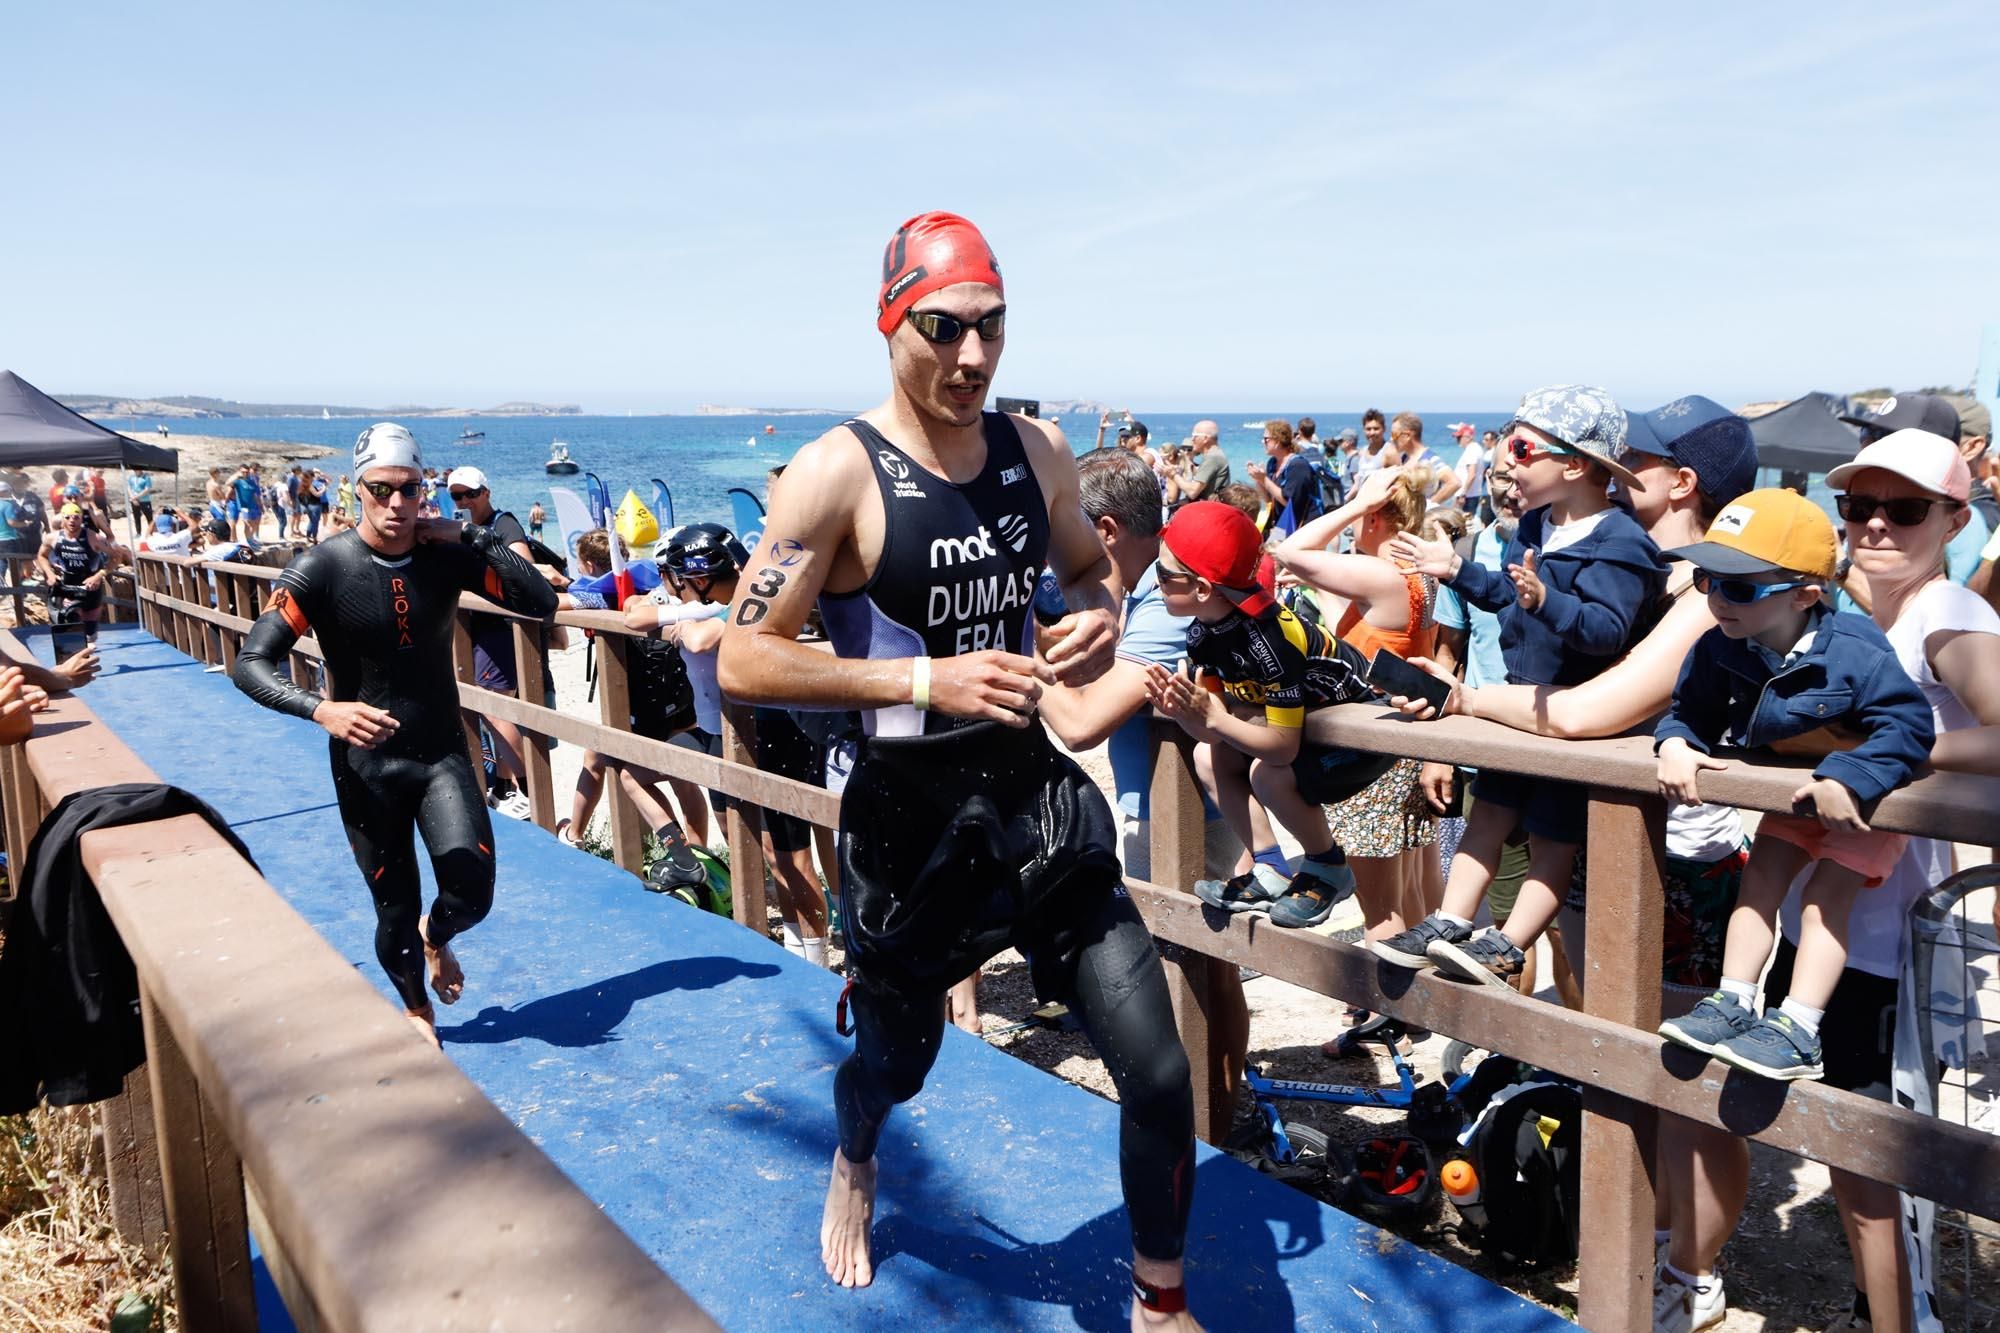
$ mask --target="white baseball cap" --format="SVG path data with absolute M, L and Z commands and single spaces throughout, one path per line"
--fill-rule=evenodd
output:
M 1852 461 L 1836 467 L 1827 474 L 1827 485 L 1837 491 L 1844 491 L 1849 481 L 1862 470 L 1877 469 L 1896 474 L 1937 496 L 1965 504 L 1970 496 L 1970 470 L 1954 442 L 1929 431 L 1910 428 L 1889 433 L 1862 448 Z
M 482 471 L 476 467 L 466 466 L 453 469 L 447 480 L 447 489 L 463 488 L 469 491 L 478 491 L 487 489 L 488 483 Z

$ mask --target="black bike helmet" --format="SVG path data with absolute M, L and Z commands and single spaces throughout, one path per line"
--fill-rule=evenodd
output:
M 696 580 L 710 581 L 740 573 L 748 560 L 748 552 L 729 529 L 717 523 L 697 523 L 674 530 L 655 547 L 654 557 L 662 569 L 681 581 Z

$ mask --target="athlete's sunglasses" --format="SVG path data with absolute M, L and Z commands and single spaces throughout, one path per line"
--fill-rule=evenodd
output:
M 1757 583 L 1746 579 L 1718 577 L 1706 571 L 1696 570 L 1693 580 L 1695 588 L 1703 594 L 1717 593 L 1727 602 L 1737 605 L 1750 605 L 1779 593 L 1791 591 L 1808 585 L 1798 581 L 1769 584 Z
M 379 502 L 387 503 L 393 495 L 399 495 L 406 499 L 416 499 L 421 496 L 423 489 L 423 481 L 414 480 L 400 485 L 375 481 L 362 481 L 362 487 Z
M 912 310 L 907 315 L 908 322 L 929 342 L 939 345 L 952 345 L 960 341 L 968 328 L 976 328 L 982 341 L 995 341 L 1003 336 L 1006 311 L 1002 308 L 969 322 L 943 312 Z
M 1841 494 L 1836 497 L 1836 507 L 1842 520 L 1866 524 L 1879 510 L 1892 526 L 1911 527 L 1923 524 L 1934 504 L 1951 502 L 1922 497 L 1881 498 L 1867 495 Z

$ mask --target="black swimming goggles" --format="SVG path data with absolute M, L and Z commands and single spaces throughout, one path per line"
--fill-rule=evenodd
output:
M 976 328 L 981 341 L 996 341 L 1003 336 L 1006 312 L 1005 306 L 970 322 L 942 312 L 911 310 L 905 318 L 929 342 L 939 345 L 951 345 L 960 341 L 968 328 Z

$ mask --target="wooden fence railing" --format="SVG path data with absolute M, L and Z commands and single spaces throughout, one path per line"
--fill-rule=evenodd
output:
M 1556 741 L 1461 717 L 1416 724 L 1364 704 L 1315 713 L 1307 726 L 1315 739 L 1350 747 L 1572 781 L 1589 787 L 1587 956 L 1582 1014 L 1494 989 L 1385 968 L 1366 950 L 1313 933 L 1280 931 L 1258 916 L 1210 912 L 1187 890 L 1202 869 L 1203 813 L 1184 735 L 1170 723 L 1153 723 L 1152 866 L 1155 882 L 1128 881 L 1128 889 L 1155 936 L 1183 948 L 1168 970 L 1177 1023 L 1195 1072 L 1198 1133 L 1213 1142 L 1229 1125 L 1219 1059 L 1209 1040 L 1209 995 L 1219 969 L 1244 966 L 1330 997 L 1521 1058 L 1585 1084 L 1579 1321 L 1598 1330 L 1649 1329 L 1653 1207 L 1649 1164 L 1658 1114 L 1677 1114 L 1989 1218 L 2000 1218 L 2000 1139 L 1817 1084 L 1780 1084 L 1737 1072 L 1659 1040 L 1663 815 L 1647 740 Z M 625 652 L 631 636 L 616 614 L 565 612 L 555 621 L 599 633 L 601 722 L 592 722 L 544 708 L 538 670 L 523 670 L 516 697 L 470 685 L 469 653 L 459 654 L 461 704 L 468 709 L 826 826 L 837 824 L 838 802 L 821 789 L 756 771 L 738 746 L 722 762 L 628 733 Z M 142 556 L 139 573 L 142 614 L 152 632 L 205 660 L 231 663 L 273 570 Z M 1930 773 L 1881 803 L 1877 827 L 1982 844 L 1991 842 L 1991 812 L 2000 806 L 2000 780 Z M 1798 769 L 1734 761 L 1722 772 L 1704 774 L 1704 794 L 1749 811 L 1788 811 Z M 764 931 L 761 859 L 746 823 L 730 813 L 737 921 Z M 614 858 L 636 874 L 643 831 L 612 782 Z M 552 828 L 553 806 L 545 760 L 528 775 L 536 822 Z M 522 667 L 536 661 L 537 626 L 516 620 Z M 318 647 L 304 640 L 294 669 L 306 671 Z M 463 607 L 492 608 L 470 596 Z
M 715 1328 L 711 1320 L 440 1052 L 414 1039 L 404 1018 L 283 901 L 255 869 L 200 817 L 189 816 L 86 833 L 81 858 L 138 970 L 147 1060 L 120 1096 L 101 1105 L 117 1226 L 130 1240 L 170 1251 L 183 1329 L 255 1330 L 248 1234 L 253 1233 L 299 1328 L 404 1333 L 409 1329 Z M 45 813 L 77 790 L 158 779 L 77 696 L 57 696 L 26 743 L 0 751 L 0 799 L 10 868 L 24 866 L 28 842 Z M 0 630 L 0 648 L 22 654 L 20 640 Z

